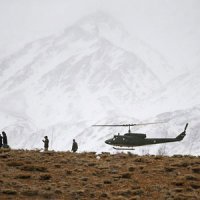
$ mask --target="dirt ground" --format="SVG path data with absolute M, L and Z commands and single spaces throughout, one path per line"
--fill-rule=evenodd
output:
M 122 153 L 111 155 L 108 153 L 104 153 L 97 155 L 93 152 L 82 153 L 60 152 L 45 152 L 21 150 L 6 150 L 0 149 L 0 199 L 46 199 L 87 200 L 91 199 L 132 200 L 137 199 L 152 200 L 162 199 L 175 200 L 192 200 L 200 199 L 200 157 L 186 156 L 176 155 L 171 157 L 163 156 L 155 156 L 151 155 L 145 156 L 139 156 L 129 153 L 126 154 Z

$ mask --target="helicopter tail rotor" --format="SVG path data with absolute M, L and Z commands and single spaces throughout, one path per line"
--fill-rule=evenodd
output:
M 183 139 L 186 135 L 186 130 L 188 126 L 188 122 L 185 127 L 183 132 L 176 137 L 176 138 L 178 141 L 183 140 Z
M 185 133 L 188 126 L 188 123 L 187 123 L 184 129 L 184 131 Z

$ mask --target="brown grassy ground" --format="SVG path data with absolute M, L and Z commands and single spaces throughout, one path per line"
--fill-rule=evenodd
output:
M 106 199 L 119 200 L 132 199 L 166 199 L 170 200 L 175 199 L 200 199 L 200 157 L 184 156 L 163 157 L 159 156 L 139 156 L 131 154 L 119 154 L 111 155 L 107 153 L 100 154 L 100 160 L 95 153 L 49 152 L 29 151 L 21 150 L 12 150 L 10 151 L 0 150 L 0 199 L 65 199 L 69 200 Z

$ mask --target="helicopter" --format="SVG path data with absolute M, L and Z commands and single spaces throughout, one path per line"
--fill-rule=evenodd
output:
M 113 147 L 114 149 L 119 150 L 135 150 L 133 147 L 148 145 L 158 144 L 162 143 L 177 142 L 183 140 L 186 134 L 186 130 L 188 126 L 188 122 L 185 126 L 184 131 L 174 138 L 146 138 L 146 134 L 140 133 L 132 133 L 130 127 L 137 126 L 149 125 L 151 124 L 166 123 L 164 122 L 156 122 L 154 123 L 135 124 L 122 124 L 104 125 L 92 125 L 94 126 L 113 127 L 128 127 L 128 133 L 121 135 L 118 132 L 118 135 L 114 135 L 114 137 L 105 141 L 106 144 L 114 146 L 118 146 L 121 148 L 115 147 Z

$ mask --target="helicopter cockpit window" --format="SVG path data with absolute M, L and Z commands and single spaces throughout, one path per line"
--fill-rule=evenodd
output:
M 114 137 L 113 140 L 114 141 L 117 139 Z

